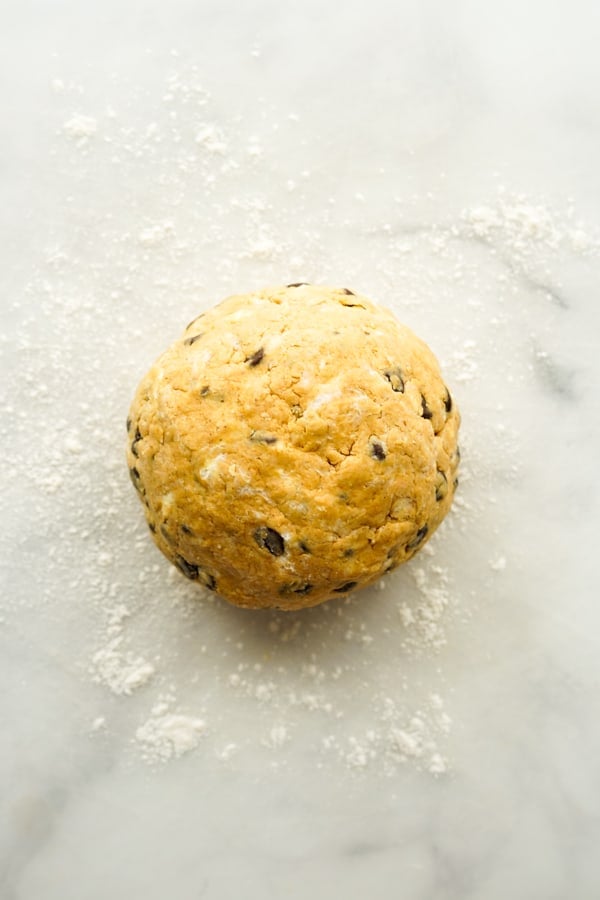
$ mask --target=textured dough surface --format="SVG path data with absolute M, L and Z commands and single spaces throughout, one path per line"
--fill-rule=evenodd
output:
M 443 380 L 435 357 L 426 345 L 388 311 L 347 289 L 295 284 L 229 297 L 190 323 L 183 335 L 160 357 L 140 383 L 128 419 L 128 460 L 132 481 L 144 505 L 148 526 L 158 547 L 185 574 L 241 607 L 294 609 L 311 606 L 366 585 L 408 559 L 428 540 L 449 510 L 457 481 L 459 413 Z

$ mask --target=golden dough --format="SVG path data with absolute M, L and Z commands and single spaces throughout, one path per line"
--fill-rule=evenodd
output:
M 148 525 L 160 550 L 187 576 L 241 607 L 295 609 L 312 606 L 364 586 L 410 558 L 428 540 L 450 508 L 456 484 L 458 412 L 430 349 L 386 309 L 349 290 L 302 284 L 271 288 L 228 298 L 193 321 L 181 337 L 157 361 L 139 385 L 128 419 L 128 459 L 132 481 L 144 505 Z

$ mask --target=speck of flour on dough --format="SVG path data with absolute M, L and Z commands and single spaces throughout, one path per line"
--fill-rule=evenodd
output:
M 469 420 L 471 387 L 501 371 L 516 381 L 533 377 L 527 369 L 506 373 L 502 362 L 511 325 L 518 319 L 524 334 L 535 322 L 518 301 L 525 286 L 537 286 L 540 310 L 556 312 L 563 302 L 560 281 L 547 260 L 568 251 L 581 257 L 599 254 L 600 240 L 575 214 L 503 188 L 440 222 L 428 218 L 416 198 L 403 197 L 373 170 L 358 174 L 355 197 L 340 197 L 333 170 L 313 180 L 310 144 L 287 164 L 276 143 L 297 133 L 295 116 L 260 100 L 260 114 L 246 118 L 243 109 L 224 115 L 197 67 L 169 71 L 158 95 L 134 84 L 115 92 L 104 109 L 57 71 L 48 105 L 56 132 L 50 151 L 59 193 L 40 259 L 8 304 L 12 323 L 0 340 L 7 362 L 2 409 L 12 435 L 3 464 L 3 497 L 13 512 L 3 542 L 18 541 L 28 566 L 29 591 L 7 599 L 2 629 L 24 608 L 32 610 L 42 638 L 83 674 L 90 735 L 149 763 L 173 764 L 185 754 L 206 755 L 232 768 L 248 748 L 264 755 L 266 767 L 302 757 L 336 773 L 372 771 L 391 777 L 403 766 L 414 765 L 440 777 L 451 768 L 452 692 L 443 664 L 455 638 L 481 601 L 466 590 L 452 560 L 453 541 L 470 540 L 496 491 L 488 459 L 500 459 L 506 485 L 519 469 L 519 439 L 502 404 L 502 383 L 498 383 L 497 427 L 483 436 Z M 210 592 L 160 565 L 122 468 L 123 423 L 132 385 L 182 321 L 196 321 L 190 353 L 202 347 L 201 314 L 219 298 L 254 285 L 283 283 L 301 287 L 307 282 L 348 284 L 345 302 L 352 307 L 353 287 L 379 299 L 430 335 L 465 414 L 461 487 L 441 541 L 435 536 L 414 561 L 384 577 L 359 604 L 352 596 L 353 582 L 339 585 L 339 599 L 304 613 L 236 614 Z M 497 547 L 484 551 L 483 565 L 489 579 L 502 579 L 512 563 Z M 266 554 L 279 555 L 287 537 L 258 522 L 256 540 Z M 204 481 L 223 477 L 218 449 L 197 476 Z M 395 393 L 404 391 L 405 374 L 399 365 L 381 373 Z M 249 370 L 266 365 L 269 347 L 251 347 L 245 362 Z M 266 425 L 248 438 L 271 450 L 278 444 Z M 370 465 L 385 465 L 385 445 L 373 434 Z M 213 384 L 198 385 L 205 402 L 222 402 Z M 458 304 L 469 313 L 468 327 L 453 317 Z M 421 399 L 423 417 L 432 415 L 428 397 Z M 325 404 L 331 395 L 321 391 L 312 405 Z M 129 438 L 137 449 L 143 432 L 134 431 Z M 367 202 L 379 191 L 386 203 Z M 16 484 L 26 493 L 17 503 Z

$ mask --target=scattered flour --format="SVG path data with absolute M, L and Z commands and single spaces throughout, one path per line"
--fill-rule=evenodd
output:
M 106 643 L 92 655 L 89 670 L 94 682 L 106 685 L 115 695 L 129 695 L 147 683 L 155 673 L 155 667 L 141 656 L 127 648 L 127 640 L 123 624 L 130 614 L 128 608 L 120 602 L 106 606 Z M 98 564 L 103 566 L 111 563 L 111 556 L 102 552 L 98 556 Z
M 282 724 L 278 724 L 271 727 L 267 737 L 263 739 L 262 744 L 272 750 L 277 750 L 290 741 L 291 737 L 286 726 Z
M 96 135 L 98 128 L 97 121 L 94 117 L 78 114 L 63 123 L 63 131 L 66 136 L 74 140 L 80 146 L 84 146 L 90 139 Z
M 418 567 L 411 567 L 410 572 L 418 592 L 416 602 L 399 601 L 398 613 L 406 634 L 401 639 L 402 646 L 406 651 L 417 654 L 430 653 L 443 647 L 447 643 L 444 625 L 447 612 L 453 604 L 452 596 L 449 590 L 449 575 L 446 569 L 431 563 L 428 568 Z M 424 548 L 422 556 L 431 555 L 431 546 Z
M 123 649 L 124 637 L 119 636 L 112 639 L 92 656 L 90 670 L 94 681 L 105 684 L 113 693 L 129 695 L 148 682 L 155 672 L 154 666 L 141 657 Z
M 159 702 L 152 709 L 151 716 L 135 732 L 136 741 L 141 745 L 143 758 L 150 763 L 180 757 L 197 747 L 206 730 L 205 721 L 197 717 L 169 712 L 167 704 Z
M 218 759 L 225 762 L 229 760 L 236 755 L 239 749 L 237 744 L 230 742 L 226 744 L 220 749 L 216 751 L 216 755 Z
M 228 149 L 228 145 L 223 133 L 217 126 L 212 123 L 204 123 L 197 132 L 195 138 L 196 143 L 200 145 L 209 152 L 224 155 Z
M 594 254 L 600 251 L 600 236 L 589 232 L 584 224 L 574 220 L 574 208 L 560 213 L 536 202 L 522 193 L 509 192 L 504 187 L 500 187 L 494 202 L 464 210 L 461 217 L 462 223 L 453 229 L 455 234 L 463 234 L 483 240 L 491 245 L 510 249 L 513 261 L 523 263 L 542 249 L 546 254 L 565 247 L 580 254 Z

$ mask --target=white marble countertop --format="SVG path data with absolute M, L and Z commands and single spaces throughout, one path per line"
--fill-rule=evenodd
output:
M 0 192 L 2 415 L 4 445 L 0 683 L 0 896 L 5 900 L 400 898 L 404 900 L 590 900 L 600 897 L 600 615 L 595 560 L 598 526 L 600 197 L 600 12 L 596 2 L 317 2 L 78 2 L 12 4 L 3 11 L 1 50 Z M 424 552 L 363 595 L 300 614 L 252 614 L 204 596 L 168 567 L 148 538 L 123 460 L 124 418 L 137 380 L 155 357 L 199 311 L 231 292 L 301 280 L 350 286 L 394 308 L 437 352 L 463 415 L 461 487 L 454 511 Z

